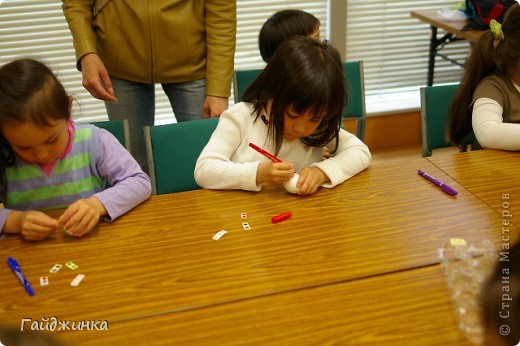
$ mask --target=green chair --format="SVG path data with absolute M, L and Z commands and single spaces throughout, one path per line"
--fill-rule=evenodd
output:
M 343 72 L 347 85 L 348 103 L 344 110 L 343 115 L 343 119 L 356 119 L 356 135 L 359 139 L 364 140 L 366 117 L 365 90 L 363 61 L 348 61 L 343 63 Z
M 446 135 L 449 109 L 452 99 L 459 85 L 457 82 L 456 84 L 438 85 L 423 87 L 420 89 L 421 99 L 421 118 L 422 140 L 422 156 L 427 157 L 432 155 L 432 150 L 452 146 Z
M 130 151 L 130 141 L 128 119 L 124 119 L 122 120 L 112 120 L 93 122 L 89 122 L 91 124 L 104 129 L 112 133 L 126 149 Z
M 218 122 L 218 118 L 210 118 L 158 126 L 145 126 L 144 130 L 149 168 L 149 173 L 152 183 L 152 193 L 156 195 L 191 190 L 200 189 L 194 178 L 194 172 L 196 161 L 200 153 L 207 143 Z
M 349 61 L 343 63 L 343 73 L 347 83 L 348 103 L 344 110 L 343 115 L 344 119 L 356 118 L 356 136 L 362 140 L 364 139 L 366 116 L 364 79 L 363 66 L 363 61 Z M 235 103 L 239 101 L 246 87 L 261 73 L 262 69 L 254 69 L 250 70 L 234 70 L 233 79 Z
M 233 84 L 234 98 L 235 102 L 239 102 L 241 99 L 243 93 L 247 86 L 254 80 L 255 80 L 262 71 L 262 69 L 252 69 L 250 70 L 238 70 L 234 71 L 233 76 Z

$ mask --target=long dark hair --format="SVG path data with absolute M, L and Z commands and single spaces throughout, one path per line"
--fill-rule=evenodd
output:
M 0 194 L 5 189 L 5 169 L 15 163 L 15 155 L 10 145 L 3 135 L 3 128 L 12 124 L 17 124 L 29 122 L 44 126 L 50 125 L 50 119 L 70 119 L 69 104 L 69 98 L 64 88 L 50 69 L 41 62 L 31 59 L 18 59 L 0 67 Z
M 493 73 L 500 76 L 509 83 L 513 73 L 520 70 L 520 6 L 516 3 L 506 12 L 502 26 L 502 31 L 504 35 L 504 41 L 495 40 L 494 34 L 489 30 L 483 33 L 481 37 L 471 50 L 466 62 L 464 73 L 461 80 L 460 85 L 453 99 L 450 107 L 448 123 L 448 136 L 451 142 L 460 147 L 465 139 L 472 131 L 472 111 L 471 107 L 473 100 L 473 95 L 477 86 L 482 79 Z M 513 89 L 513 84 L 509 86 Z
M 268 127 L 268 134 L 272 140 L 277 154 L 281 146 L 283 139 L 284 115 L 289 106 L 299 114 L 309 110 L 318 119 L 324 114 L 320 124 L 316 131 L 309 136 L 300 139 L 304 144 L 314 147 L 323 147 L 335 138 L 337 148 L 340 122 L 342 118 L 342 112 L 347 100 L 345 80 L 343 75 L 341 59 L 337 50 L 329 45 L 308 37 L 300 36 L 293 36 L 284 41 L 276 51 L 264 70 L 245 90 L 242 97 L 243 101 L 253 103 L 254 107 L 253 116 L 260 117 L 262 111 L 266 109 L 267 104 L 271 100 L 270 121 Z

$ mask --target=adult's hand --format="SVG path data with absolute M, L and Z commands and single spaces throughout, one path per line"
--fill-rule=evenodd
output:
M 83 79 L 82 84 L 90 93 L 95 98 L 105 101 L 118 102 L 117 98 L 114 96 L 114 92 L 110 78 L 106 69 L 103 63 L 97 54 L 93 53 L 89 53 L 81 58 L 81 64 Z
M 203 107 L 203 114 L 205 118 L 210 118 L 219 117 L 228 107 L 228 98 L 224 97 L 220 97 L 207 95 Z

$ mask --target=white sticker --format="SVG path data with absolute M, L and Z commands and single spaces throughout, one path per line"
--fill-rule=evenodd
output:
M 40 277 L 40 285 L 43 286 L 47 286 L 49 284 L 48 277 L 46 276 L 42 276 L 44 277 Z
M 71 283 L 71 286 L 78 286 L 81 281 L 82 281 L 85 276 L 84 274 L 78 274 Z
M 60 264 L 55 264 L 51 270 L 50 269 L 50 273 L 57 273 L 62 267 L 62 265 Z
M 217 240 L 221 238 L 221 237 L 227 233 L 227 231 L 225 230 L 221 230 L 215 234 L 212 238 L 213 240 Z

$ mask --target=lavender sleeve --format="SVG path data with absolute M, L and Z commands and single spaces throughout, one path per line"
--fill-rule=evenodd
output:
M 149 176 L 144 172 L 136 161 L 131 155 L 118 141 L 112 134 L 101 128 L 99 138 L 100 144 L 96 162 L 96 168 L 100 176 L 107 179 L 111 187 L 95 194 L 94 196 L 99 199 L 107 211 L 108 215 L 105 219 L 107 221 L 112 221 L 129 211 L 149 198 L 151 194 L 151 184 Z
M 8 216 L 11 211 L 10 209 L 0 208 L 0 235 L 3 228 Z

